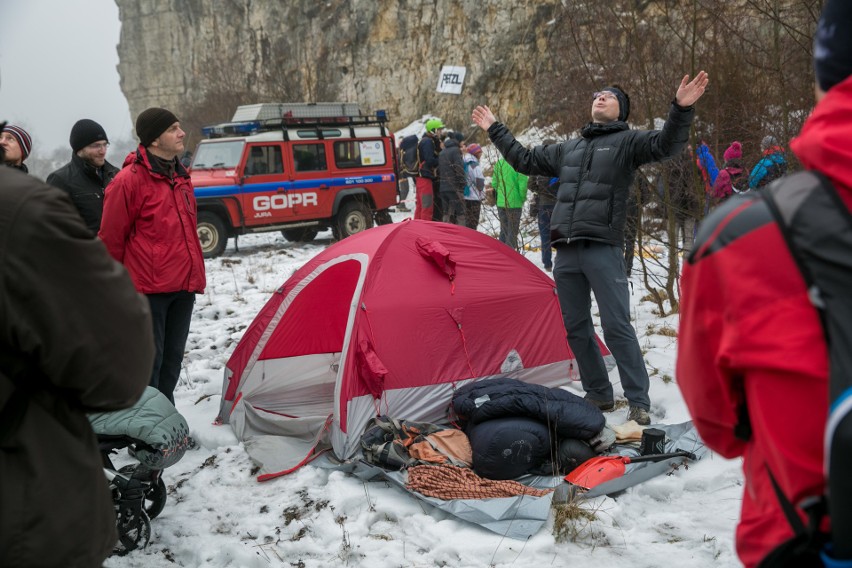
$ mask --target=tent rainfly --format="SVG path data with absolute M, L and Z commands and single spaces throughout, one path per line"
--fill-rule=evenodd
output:
M 226 365 L 219 421 L 230 424 L 260 468 L 260 481 L 289 473 L 328 448 L 342 461 L 358 455 L 360 436 L 370 418 L 382 414 L 415 421 L 445 422 L 453 390 L 469 381 L 504 376 L 547 386 L 561 386 L 577 378 L 576 365 L 568 344 L 553 280 L 511 248 L 485 234 L 450 224 L 415 220 L 375 227 L 331 245 L 303 266 L 279 288 L 255 318 Z M 599 341 L 603 354 L 611 359 L 606 347 Z

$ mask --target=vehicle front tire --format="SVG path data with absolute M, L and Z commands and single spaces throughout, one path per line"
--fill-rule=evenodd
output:
M 221 255 L 224 251 L 227 244 L 228 238 L 224 223 L 220 216 L 208 211 L 202 211 L 198 213 L 197 232 L 204 258 L 213 258 Z
M 363 231 L 372 227 L 373 223 L 372 213 L 369 207 L 361 201 L 355 200 L 351 200 L 344 203 L 340 208 L 336 218 L 334 236 L 338 239 L 342 239 Z

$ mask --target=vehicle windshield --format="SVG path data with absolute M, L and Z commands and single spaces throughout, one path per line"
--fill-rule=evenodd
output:
M 229 141 L 203 141 L 198 144 L 191 166 L 191 170 L 233 169 L 239 164 L 245 144 L 244 140 L 231 140 Z

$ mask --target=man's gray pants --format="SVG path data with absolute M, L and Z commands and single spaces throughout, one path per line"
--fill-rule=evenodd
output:
M 514 249 L 518 250 L 518 238 L 523 208 L 514 208 L 498 207 L 498 215 L 500 226 L 499 240 Z
M 590 398 L 602 401 L 614 401 L 613 390 L 600 349 L 596 340 L 591 311 L 591 293 L 593 290 L 598 305 L 605 342 L 615 359 L 625 395 L 631 405 L 649 410 L 649 378 L 635 331 L 630 322 L 629 293 L 622 248 L 599 242 L 582 240 L 558 245 L 553 273 L 569 345 L 576 358 L 583 388 Z

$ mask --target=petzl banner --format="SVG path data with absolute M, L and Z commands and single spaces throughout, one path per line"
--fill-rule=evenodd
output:
M 439 78 L 437 89 L 439 93 L 460 94 L 461 92 L 466 72 L 466 67 L 460 66 L 443 66 Z

